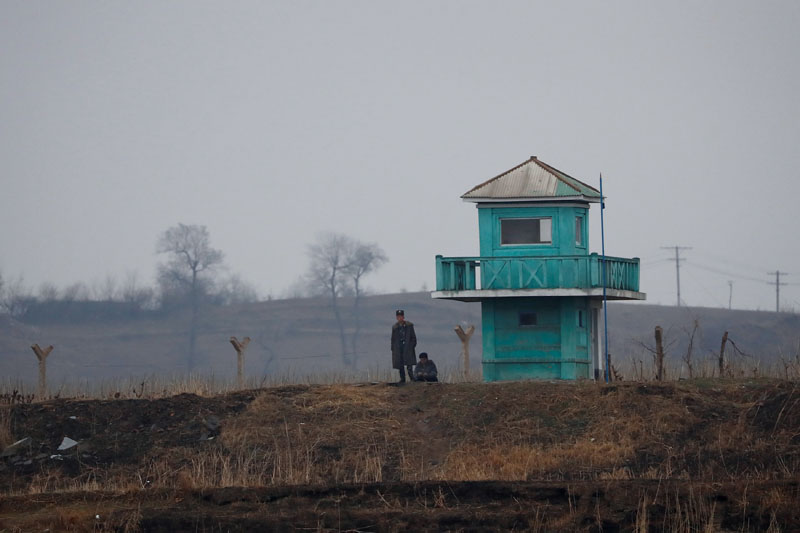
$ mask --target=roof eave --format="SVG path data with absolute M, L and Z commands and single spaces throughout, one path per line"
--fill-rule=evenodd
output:
M 548 202 L 581 201 L 581 202 L 600 203 L 600 197 L 591 197 L 583 195 L 576 195 L 574 196 L 533 197 L 507 197 L 503 198 L 483 197 L 461 197 L 464 202 L 481 203 L 499 203 Z

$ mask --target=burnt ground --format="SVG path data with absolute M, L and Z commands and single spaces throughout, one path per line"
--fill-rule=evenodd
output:
M 785 381 L 699 381 L 675 384 L 627 383 L 600 386 L 592 383 L 416 384 L 395 388 L 382 384 L 282 387 L 210 397 L 183 395 L 153 400 L 61 400 L 0 408 L 10 434 L 2 445 L 24 438 L 24 445 L 6 448 L 0 461 L 0 531 L 236 531 L 271 530 L 446 531 L 523 530 L 558 531 L 800 531 L 800 386 Z M 65 436 L 79 442 L 68 450 L 56 450 Z
M 800 491 L 797 482 L 752 482 L 745 487 L 735 483 L 712 484 L 642 480 L 595 482 L 432 482 L 365 484 L 334 487 L 309 486 L 257 488 L 223 488 L 200 490 L 152 490 L 130 494 L 85 492 L 4 498 L 0 504 L 0 531 L 31 531 L 37 528 L 55 531 L 229 531 L 233 532 L 260 531 L 574 531 L 603 532 L 626 531 L 798 531 Z M 785 504 L 777 506 L 768 499 L 779 493 Z M 686 524 L 682 530 L 675 524 Z

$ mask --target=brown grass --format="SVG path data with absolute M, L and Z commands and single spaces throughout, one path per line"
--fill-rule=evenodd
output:
M 151 487 L 187 489 L 434 480 L 472 481 L 685 479 L 706 481 L 792 479 L 800 468 L 796 437 L 800 427 L 800 392 L 793 382 L 714 381 L 677 384 L 530 383 L 437 385 L 415 384 L 400 388 L 375 385 L 288 386 L 264 390 L 240 412 L 223 419 L 221 434 L 202 444 L 154 448 L 138 463 L 105 467 L 82 465 L 78 475 L 67 476 L 55 465 L 4 489 L 5 494 L 87 491 L 136 491 Z M 675 517 L 691 514 L 693 522 L 709 514 L 700 508 L 673 508 Z M 783 497 L 778 491 L 771 498 L 779 503 Z

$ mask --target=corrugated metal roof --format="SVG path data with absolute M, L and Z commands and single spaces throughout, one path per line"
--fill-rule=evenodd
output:
M 595 202 L 600 201 L 600 193 L 592 187 L 540 161 L 535 156 L 515 167 L 475 187 L 462 195 L 463 199 L 472 201 L 491 200 L 519 200 L 553 198 L 581 197 L 584 201 Z

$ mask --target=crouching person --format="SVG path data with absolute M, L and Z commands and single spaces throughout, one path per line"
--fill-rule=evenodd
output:
M 436 364 L 428 358 L 428 354 L 425 352 L 419 353 L 419 361 L 414 370 L 414 377 L 416 381 L 436 382 L 438 381 Z

